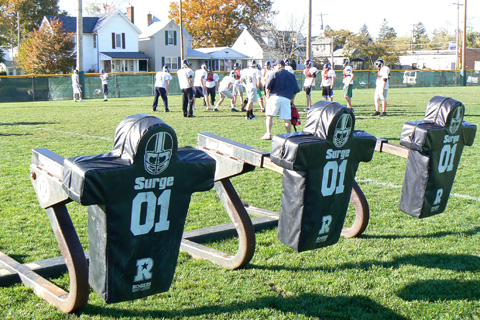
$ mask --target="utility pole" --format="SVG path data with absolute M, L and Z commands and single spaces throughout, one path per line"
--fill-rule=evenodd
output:
M 312 17 L 312 0 L 307 0 L 309 1 L 308 12 L 308 26 L 307 39 L 306 58 L 307 60 L 311 60 L 311 35 Z
M 466 78 L 467 80 L 466 73 L 466 54 L 467 48 L 466 49 L 467 42 L 466 42 L 467 22 L 467 0 L 464 0 L 464 18 L 463 33 L 463 37 L 462 56 L 462 70 L 464 86 L 466 86 Z
M 461 4 L 457 2 L 458 3 L 452 3 L 452 5 L 456 5 L 457 7 L 457 19 L 456 38 L 456 68 L 459 69 L 460 63 L 460 56 L 459 37 L 459 31 L 460 33 L 459 24 L 460 18 L 459 14 L 459 10 L 460 6 L 463 6 L 463 4 Z
M 320 16 L 321 24 L 320 28 L 321 30 L 321 35 L 323 38 L 324 34 L 324 25 L 323 16 L 327 15 L 328 14 L 321 13 L 316 15 L 316 16 Z
M 184 55 L 183 36 L 183 25 L 182 6 L 182 0 L 179 0 L 179 13 L 180 31 L 180 44 L 181 58 L 180 65 L 178 69 L 180 69 L 181 64 L 184 59 Z
M 82 0 L 78 0 L 77 24 L 77 56 L 76 62 L 77 68 L 79 72 L 83 71 L 83 21 L 83 17 Z
M 79 81 L 83 89 L 84 87 L 85 89 L 85 80 L 83 66 L 83 15 L 82 0 L 78 0 L 77 24 L 77 59 L 76 63 L 77 65 L 77 69 L 79 72 Z M 85 94 L 84 90 L 81 90 L 84 92 L 83 97 Z

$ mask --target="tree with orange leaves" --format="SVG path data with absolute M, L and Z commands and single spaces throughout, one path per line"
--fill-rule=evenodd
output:
M 65 32 L 62 28 L 62 23 L 57 20 L 52 20 L 49 26 L 44 26 L 38 30 L 34 29 L 21 43 L 18 54 L 18 64 L 27 74 L 46 74 L 69 73 L 73 69 L 75 60 L 73 54 L 75 45 L 72 39 L 72 34 Z
M 183 26 L 194 39 L 193 47 L 201 47 L 228 46 L 232 45 L 244 28 L 250 28 L 264 24 L 271 15 L 275 13 L 271 11 L 273 0 L 182 0 L 182 12 Z M 179 25 L 179 3 L 176 1 L 170 3 L 169 18 Z

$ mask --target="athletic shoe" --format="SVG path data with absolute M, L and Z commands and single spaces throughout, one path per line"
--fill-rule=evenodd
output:
M 157 110 L 156 108 L 152 108 L 152 109 L 155 113 Z
M 193 115 L 188 115 L 188 117 L 196 117 L 196 116 L 192 114 Z
M 232 107 L 231 110 L 233 112 L 238 112 L 238 110 L 234 107 Z
M 265 109 L 261 109 L 261 112 L 264 113 L 265 111 Z
M 164 112 L 170 112 L 169 108 L 168 107 L 164 109 Z
M 217 107 L 216 106 L 213 110 L 214 112 L 218 112 L 219 111 Z
M 379 111 L 375 111 L 375 112 L 370 115 L 373 116 L 379 116 L 380 114 L 380 112 Z
M 271 140 L 271 135 L 270 133 L 266 133 L 259 139 L 266 140 Z
M 77 102 L 77 100 L 75 99 L 73 99 L 73 102 Z
M 80 99 L 79 102 L 83 102 L 83 99 Z
M 206 111 L 213 111 L 213 107 L 212 109 L 209 105 L 207 108 L 206 106 Z
M 308 112 L 311 108 L 308 107 L 303 110 L 306 112 Z
M 108 99 L 104 99 L 104 102 L 108 101 Z
M 378 115 L 381 117 L 387 116 L 387 113 L 385 112 L 383 112 Z

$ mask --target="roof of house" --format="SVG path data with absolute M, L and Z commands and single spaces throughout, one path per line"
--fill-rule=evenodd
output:
M 227 59 L 238 60 L 250 58 L 248 56 L 233 49 L 229 47 L 211 47 L 209 48 L 197 48 L 194 50 L 207 54 L 213 58 L 216 59 Z
M 122 12 L 117 10 L 118 11 L 112 11 L 108 13 L 101 15 L 97 17 L 83 17 L 83 33 L 96 33 L 100 29 L 115 15 L 119 14 L 125 18 L 133 27 L 138 33 L 141 33 L 139 29 L 132 23 L 126 17 Z M 76 32 L 77 28 L 77 17 L 65 16 L 56 16 L 48 15 L 44 17 L 49 23 L 55 19 L 60 21 L 63 25 L 63 29 L 67 32 Z
M 109 57 L 113 59 L 151 59 L 150 57 L 143 53 L 139 52 L 101 52 L 101 54 L 102 54 Z
M 143 39 L 152 37 L 162 30 L 171 22 L 178 26 L 178 25 L 173 22 L 173 20 L 168 20 L 162 21 L 157 19 L 147 27 L 142 34 L 139 35 L 139 39 Z M 185 28 L 183 28 L 183 31 L 189 40 L 193 40 L 193 39 L 190 34 L 189 34 Z

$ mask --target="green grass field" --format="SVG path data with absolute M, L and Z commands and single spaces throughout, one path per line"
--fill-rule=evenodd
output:
M 480 165 L 478 159 L 480 148 L 478 141 L 472 147 L 465 147 L 446 212 L 420 221 L 401 212 L 398 208 L 406 160 L 389 154 L 375 153 L 372 162 L 360 164 L 357 179 L 369 202 L 371 218 L 368 228 L 360 238 L 341 239 L 336 245 L 302 253 L 295 252 L 278 241 L 275 228 L 258 233 L 255 256 L 246 268 L 236 271 L 226 270 L 205 261 L 194 259 L 184 253 L 180 253 L 174 281 L 168 292 L 133 301 L 106 305 L 92 289 L 87 306 L 80 315 L 65 315 L 34 295 L 32 291 L 21 284 L 0 288 L 0 319 L 319 319 L 480 319 Z M 0 104 L 0 250 L 23 263 L 59 256 L 59 250 L 46 215 L 39 205 L 30 181 L 29 170 L 32 148 L 47 148 L 65 157 L 106 153 L 112 150 L 115 128 L 124 117 L 138 113 L 151 113 L 152 97 L 86 101 L 82 103 L 66 101 Z M 427 103 L 435 95 L 450 96 L 466 104 L 466 121 L 478 125 L 480 121 L 480 92 L 477 87 L 463 88 L 420 88 L 390 89 L 388 117 L 382 118 L 368 116 L 373 110 L 373 90 L 355 90 L 353 100 L 356 117 L 356 128 L 398 144 L 403 123 L 423 119 Z M 270 152 L 270 142 L 259 139 L 265 131 L 264 115 L 257 110 L 257 119 L 248 122 L 241 113 L 231 113 L 225 101 L 220 113 L 206 112 L 203 107 L 196 108 L 196 118 L 183 118 L 180 106 L 180 96 L 170 98 L 170 113 L 154 113 L 175 129 L 179 139 L 179 146 L 196 145 L 197 132 L 210 132 Z M 279 211 L 281 190 L 281 175 L 265 169 L 257 169 L 253 172 L 231 179 L 242 199 L 255 206 Z M 193 194 L 187 219 L 186 230 L 230 221 L 214 191 Z M 68 207 L 84 248 L 88 251 L 87 208 L 71 202 Z M 234 238 L 209 245 L 234 254 L 237 244 Z M 68 275 L 53 278 L 53 282 L 68 289 Z M 282 122 L 275 118 L 273 134 L 283 133 Z M 295 101 L 301 111 L 305 105 L 305 98 L 302 92 Z M 345 103 L 338 89 L 334 101 Z M 321 98 L 319 91 L 313 93 L 314 102 Z

